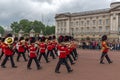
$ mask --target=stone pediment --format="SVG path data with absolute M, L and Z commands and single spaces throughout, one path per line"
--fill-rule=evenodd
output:
M 56 14 L 55 18 L 63 18 L 71 16 L 70 15 L 70 13 L 66 13 L 64 14 Z
M 120 11 L 120 5 L 118 6 L 117 6 L 111 9 L 110 11 Z

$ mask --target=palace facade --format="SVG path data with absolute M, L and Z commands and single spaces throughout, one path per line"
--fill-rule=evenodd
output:
M 93 38 L 98 39 L 103 35 L 105 34 L 108 35 L 109 38 L 116 39 L 120 39 L 120 2 L 114 2 L 110 4 L 110 8 L 97 10 L 81 12 L 77 13 L 66 13 L 56 14 L 55 18 L 56 22 L 56 34 L 57 36 L 62 35 L 69 35 L 73 36 L 73 37 L 78 39 L 85 38 L 90 37 L 88 38 Z

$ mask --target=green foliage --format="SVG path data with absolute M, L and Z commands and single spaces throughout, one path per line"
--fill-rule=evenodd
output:
M 4 34 L 5 31 L 3 27 L 1 25 L 0 28 L 0 33 L 3 34 Z
M 46 35 L 55 34 L 55 26 L 47 26 L 46 29 Z
M 12 25 L 10 27 L 12 28 L 13 32 L 18 33 L 21 28 L 25 33 L 29 33 L 31 29 L 34 29 L 36 33 L 40 33 L 42 29 L 44 35 L 48 35 L 55 34 L 55 26 L 49 26 L 45 27 L 45 25 L 40 21 L 34 20 L 36 21 L 30 21 L 26 19 L 23 19 L 18 22 L 14 22 L 10 24 Z

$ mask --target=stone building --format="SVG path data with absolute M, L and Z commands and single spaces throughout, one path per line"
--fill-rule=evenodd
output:
M 88 38 L 86 37 L 98 39 L 102 36 L 101 35 L 107 34 L 109 38 L 115 39 L 113 38 L 118 39 L 120 39 L 120 10 L 120 2 L 114 2 L 110 4 L 110 8 L 97 10 L 81 12 L 77 13 L 66 13 L 56 14 L 55 18 L 56 22 L 56 34 L 57 36 L 62 34 L 63 35 L 70 35 L 74 37 L 75 38 L 79 39 L 84 38 Z

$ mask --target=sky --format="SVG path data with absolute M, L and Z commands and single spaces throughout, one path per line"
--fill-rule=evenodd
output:
M 17 21 L 17 22 L 21 20 L 22 19 L 27 19 L 31 21 L 38 20 L 39 20 L 46 24 L 47 25 L 54 25 L 55 23 L 55 18 L 54 20 L 55 14 L 56 14 L 68 12 L 72 13 L 77 12 L 87 11 L 91 10 L 102 9 L 108 8 L 110 7 L 110 3 L 113 2 L 120 1 L 120 0 L 0 0 L 0 25 L 5 27 L 9 27 L 12 22 Z

